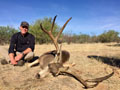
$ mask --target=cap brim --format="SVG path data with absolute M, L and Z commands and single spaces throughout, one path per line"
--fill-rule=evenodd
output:
M 30 26 L 25 25 L 21 25 L 23 28 L 23 26 L 28 27 Z

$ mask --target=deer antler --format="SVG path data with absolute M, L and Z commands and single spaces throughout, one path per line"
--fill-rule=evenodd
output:
M 56 15 L 53 20 L 52 26 L 50 30 L 49 31 L 44 28 L 43 27 L 41 22 L 40 26 L 42 30 L 43 31 L 48 34 L 48 35 L 51 39 L 53 42 L 55 46 L 57 51 L 59 50 L 58 44 L 57 41 L 59 37 L 63 31 L 68 22 L 72 19 L 72 17 L 68 19 L 61 29 L 60 30 L 60 31 L 56 37 L 52 36 L 54 35 L 52 34 L 54 25 L 57 15 Z
M 85 88 L 91 88 L 95 87 L 101 82 L 111 77 L 114 73 L 114 71 L 111 73 L 105 76 L 98 78 L 85 80 L 82 79 L 80 75 L 79 77 L 79 74 L 74 71 L 70 72 L 63 69 L 62 68 L 60 72 L 59 70 L 59 75 L 65 75 L 72 76 L 73 77 L 81 83 L 84 87 Z M 87 82 L 95 83 L 92 85 L 88 85 Z
M 84 87 L 85 88 L 91 88 L 95 87 L 101 82 L 104 80 L 108 79 L 110 77 L 114 74 L 114 69 L 113 72 L 105 76 L 98 78 L 85 80 L 83 79 L 82 78 L 76 71 L 79 71 L 75 69 L 69 70 L 68 71 L 69 67 L 64 67 L 59 63 L 52 63 L 48 65 L 50 71 L 53 75 L 54 76 L 63 75 L 67 75 L 72 77 L 79 81 Z M 95 83 L 92 85 L 88 85 L 87 81 L 88 82 Z

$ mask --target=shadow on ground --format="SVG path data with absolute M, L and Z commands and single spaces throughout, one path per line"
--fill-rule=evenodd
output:
M 112 66 L 119 67 L 120 69 L 120 59 L 115 58 L 111 57 L 113 58 L 101 56 L 91 55 L 90 55 L 86 57 L 89 57 L 87 58 L 96 59 L 98 61 L 100 61 L 104 63 Z
M 39 56 L 34 56 L 32 60 L 29 61 L 29 63 L 31 63 L 39 58 Z
M 119 47 L 120 47 L 120 43 L 118 43 L 116 44 L 110 45 L 106 45 L 108 46 Z

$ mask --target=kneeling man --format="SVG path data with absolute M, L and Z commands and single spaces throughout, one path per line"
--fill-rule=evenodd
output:
M 20 66 L 21 66 L 23 65 L 25 61 L 29 61 L 30 60 L 34 57 L 34 53 L 32 52 L 34 52 L 35 42 L 35 37 L 31 34 L 28 32 L 29 27 L 29 23 L 25 21 L 23 21 L 22 23 L 21 21 L 20 28 L 20 32 L 15 33 L 11 38 L 10 44 L 8 52 L 9 53 L 10 61 L 12 65 L 19 65 L 20 61 L 21 62 Z

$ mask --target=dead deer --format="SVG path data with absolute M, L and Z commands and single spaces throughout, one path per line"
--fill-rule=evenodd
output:
M 55 46 L 56 50 L 49 51 L 41 55 L 38 60 L 36 60 L 28 65 L 28 67 L 32 67 L 34 65 L 38 63 L 40 64 L 40 69 L 41 67 L 42 71 L 40 71 L 37 75 L 41 77 L 44 77 L 46 72 L 48 72 L 48 64 L 52 62 L 58 62 L 59 59 L 59 63 L 62 64 L 63 64 L 68 61 L 70 57 L 70 53 L 68 51 L 64 50 L 61 51 L 59 46 L 58 43 L 58 39 L 63 31 L 68 22 L 72 19 L 71 18 L 68 20 L 67 21 L 63 26 L 60 31 L 56 37 L 54 37 L 52 33 L 55 21 L 55 20 L 57 16 L 55 16 L 53 21 L 52 26 L 50 31 L 48 31 L 43 28 L 42 24 L 40 24 L 41 29 L 46 33 L 47 33 L 53 42 Z M 57 57 L 60 56 L 61 55 L 61 57 Z
M 39 63 L 42 70 L 38 73 L 37 73 L 36 77 L 39 78 L 45 77 L 48 73 L 52 73 L 53 76 L 64 75 L 68 75 L 73 77 L 79 81 L 85 88 L 92 88 L 96 86 L 101 82 L 104 80 L 108 79 L 110 77 L 114 74 L 114 71 L 111 73 L 103 77 L 98 78 L 94 79 L 90 79 L 86 80 L 82 79 L 80 75 L 77 73 L 75 69 L 74 70 L 70 70 L 69 68 L 71 65 L 71 67 L 75 64 L 68 64 L 68 65 L 64 63 L 68 61 L 70 57 L 70 53 L 69 52 L 65 50 L 61 50 L 61 46 L 59 47 L 58 43 L 58 39 L 63 31 L 68 22 L 72 19 L 70 18 L 68 19 L 61 29 L 56 37 L 52 36 L 54 35 L 52 34 L 55 21 L 55 20 L 57 16 L 55 16 L 53 20 L 53 21 L 52 25 L 51 30 L 48 31 L 44 29 L 41 23 L 40 26 L 43 32 L 45 32 L 50 37 L 53 42 L 55 46 L 56 50 L 53 50 L 45 53 L 39 57 L 39 59 L 34 62 L 30 64 L 29 63 L 29 67 L 33 66 L 34 64 Z M 95 84 L 92 85 L 88 85 L 87 81 L 88 82 L 91 82 Z

